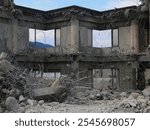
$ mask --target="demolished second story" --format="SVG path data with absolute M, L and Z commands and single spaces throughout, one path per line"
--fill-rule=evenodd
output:
M 101 55 L 103 56 L 120 54 L 137 54 L 140 52 L 144 52 L 149 46 L 149 24 L 148 9 L 142 10 L 143 5 L 138 7 L 134 6 L 110 10 L 101 12 L 77 6 L 72 6 L 58 9 L 54 10 L 46 11 L 37 10 L 20 6 L 10 4 L 8 7 L 1 3 L 0 12 L 0 41 L 1 51 L 8 50 L 16 54 L 28 54 L 28 53 L 48 55 L 51 54 L 75 54 L 79 53 L 93 55 Z

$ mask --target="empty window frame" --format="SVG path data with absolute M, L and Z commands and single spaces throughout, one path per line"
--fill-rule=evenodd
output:
M 47 31 L 43 30 L 33 29 L 29 29 L 29 40 L 31 47 L 42 48 L 51 48 L 56 46 L 60 46 L 60 29 L 46 30 Z
M 93 39 L 93 47 L 99 48 L 103 48 L 112 47 L 112 41 L 111 30 L 93 30 L 93 37 L 92 35 Z
M 119 30 L 117 29 L 111 29 L 113 30 L 109 29 L 111 30 L 93 30 L 93 36 L 92 34 L 93 40 L 92 39 L 93 45 L 93 47 L 98 48 L 104 48 L 111 47 L 115 47 L 119 46 Z
M 49 79 L 54 79 L 52 80 L 59 79 L 61 75 L 61 73 L 59 72 L 47 72 L 49 73 L 44 73 L 43 76 L 44 78 Z
M 116 68 L 112 69 L 104 69 L 100 68 L 102 69 L 93 69 L 93 80 L 94 86 L 99 88 L 108 87 L 115 88 L 113 89 L 119 88 L 119 69 Z
M 61 73 L 59 72 L 45 72 L 42 74 L 41 72 L 37 71 L 36 71 L 33 73 L 31 74 L 34 75 L 36 77 L 40 78 L 40 77 L 44 79 L 52 79 L 53 80 L 58 79 L 61 75 Z

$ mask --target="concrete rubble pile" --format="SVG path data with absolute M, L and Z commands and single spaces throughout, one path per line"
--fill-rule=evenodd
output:
M 20 67 L 11 59 L 9 55 L 3 52 L 0 55 L 0 112 L 25 112 L 25 109 L 29 106 L 34 106 L 38 101 L 41 106 L 44 102 L 45 101 L 43 100 L 48 101 L 47 99 L 60 102 L 64 100 L 66 97 L 69 89 L 67 88 L 70 83 L 66 81 L 67 77 L 66 76 L 62 76 L 58 79 L 54 81 L 53 82 L 49 80 L 49 82 L 41 78 L 41 80 L 38 78 L 31 76 L 29 71 Z M 33 99 L 37 99 L 38 100 L 33 100 Z M 46 86 L 48 87 L 43 87 Z
M 108 112 L 126 112 L 143 113 L 149 113 L 150 111 L 150 86 L 148 87 L 142 91 L 138 90 L 132 91 L 134 92 L 121 92 L 108 89 L 98 90 L 95 89 L 77 92 L 74 88 L 73 92 L 74 91 L 70 97 L 68 97 L 66 103 L 72 104 L 85 105 L 85 104 L 87 105 L 100 104 L 104 102 L 114 102 L 115 106 L 114 108 L 112 105 L 112 109 L 110 105 L 106 106 L 112 110 L 110 111 L 105 111 Z
M 93 88 L 82 86 L 76 86 L 73 81 L 67 76 L 62 75 L 57 79 L 52 82 L 51 80 L 46 80 L 37 78 L 30 75 L 28 70 L 20 67 L 5 53 L 1 53 L 0 56 L 0 112 L 24 112 L 22 113 L 29 112 L 51 112 L 54 108 L 54 112 L 60 112 L 61 110 L 65 112 L 69 110 L 68 106 L 71 109 L 79 106 L 83 107 L 87 108 L 87 104 L 90 109 L 94 108 L 94 111 L 88 110 L 95 113 L 97 108 L 104 108 L 104 110 L 99 112 L 136 112 L 141 113 L 145 112 L 146 113 L 150 112 L 150 86 L 147 86 L 143 91 L 137 90 L 130 92 L 120 92 L 106 87 L 98 90 Z M 80 107 L 79 107 L 77 112 L 80 112 Z
M 45 99 L 47 101 L 54 101 L 63 102 L 66 97 L 68 96 L 71 84 L 70 79 L 68 79 L 68 77 L 64 75 L 61 75 L 60 78 L 56 79 L 52 84 L 51 81 L 48 87 L 39 88 L 35 88 L 31 91 L 33 91 L 33 95 L 34 99 L 40 100 Z
M 1 110 L 0 112 L 5 112 L 5 110 L 12 111 L 17 111 L 15 110 L 19 109 L 19 98 L 24 96 L 29 97 L 29 91 L 30 93 L 29 86 L 27 84 L 26 78 L 27 76 L 27 70 L 23 69 L 16 65 L 12 65 L 14 64 L 12 58 L 7 54 L 3 52 L 0 55 L 0 110 Z
M 149 86 L 148 88 L 147 88 L 141 92 L 141 91 L 136 92 L 132 92 L 130 95 L 126 96 L 122 93 L 121 95 L 121 99 L 119 103 L 118 104 L 115 109 L 117 109 L 114 111 L 123 110 L 127 112 L 143 113 L 150 113 L 150 90 L 149 92 L 150 88 Z M 146 95 L 145 93 L 146 90 Z

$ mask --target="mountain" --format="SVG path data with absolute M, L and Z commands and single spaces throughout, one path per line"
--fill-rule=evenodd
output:
M 53 48 L 53 46 L 51 45 L 45 44 L 41 42 L 37 42 L 39 41 L 35 42 L 30 42 L 29 47 L 36 48 Z

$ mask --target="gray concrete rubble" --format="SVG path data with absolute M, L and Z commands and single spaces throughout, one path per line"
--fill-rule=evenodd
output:
M 6 99 L 5 106 L 6 104 L 6 109 L 10 111 L 14 112 L 18 111 L 16 110 L 19 109 L 19 105 L 17 100 L 13 97 L 9 97 Z
M 150 96 L 150 86 L 146 87 L 148 88 L 145 88 L 142 92 L 144 96 Z
M 150 107 L 150 95 L 148 94 L 149 86 L 142 91 L 136 91 L 132 90 L 124 92 L 118 91 L 109 88 L 104 87 L 103 89 L 97 89 L 93 88 L 93 89 L 87 87 L 81 86 L 75 86 L 80 83 L 80 82 L 63 75 L 59 78 L 55 80 L 43 80 L 30 75 L 27 70 L 22 69 L 15 64 L 9 62 L 10 64 L 16 71 L 4 71 L 0 71 L 1 78 L 0 83 L 1 81 L 0 92 L 1 97 L 0 106 L 0 112 L 17 112 L 21 113 L 30 112 L 140 112 L 138 113 L 145 112 L 150 112 L 149 105 Z M 8 54 L 7 57 L 0 59 L 3 60 L 9 60 Z M 19 71 L 18 76 L 16 72 Z M 15 81 L 19 82 L 17 85 Z M 10 84 L 12 81 L 13 80 L 13 84 Z M 8 80 L 10 82 L 4 82 Z M 8 74 L 10 76 L 5 76 Z

